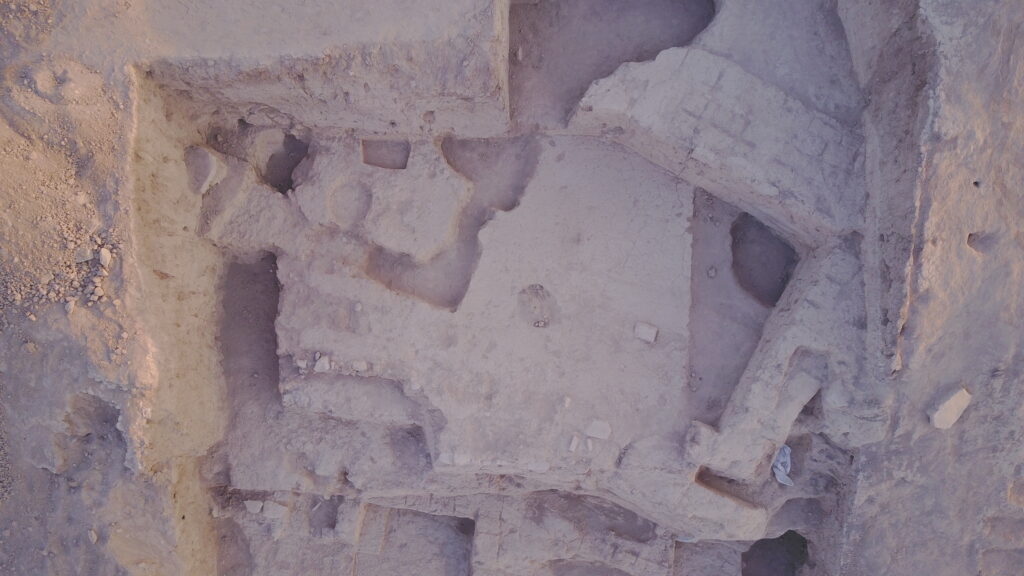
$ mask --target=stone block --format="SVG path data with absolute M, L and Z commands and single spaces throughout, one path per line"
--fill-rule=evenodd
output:
M 644 322 L 637 322 L 634 326 L 634 334 L 636 338 L 649 344 L 655 343 L 658 335 L 658 328 L 651 324 Z
M 965 389 L 960 387 L 942 397 L 928 413 L 932 425 L 939 429 L 949 429 L 958 421 L 968 406 L 971 400 L 971 394 Z

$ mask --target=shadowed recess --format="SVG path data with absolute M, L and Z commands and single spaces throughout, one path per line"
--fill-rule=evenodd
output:
M 640 543 L 652 541 L 656 536 L 656 525 L 632 511 L 600 498 L 557 491 L 542 491 L 530 495 L 527 499 L 528 511 L 536 523 L 542 524 L 546 514 L 554 514 L 569 521 L 586 533 L 601 534 L 607 532 L 611 532 L 622 538 Z
M 387 169 L 406 169 L 411 151 L 411 143 L 406 140 L 369 140 L 363 139 L 361 143 L 362 160 L 364 164 Z
M 562 0 L 513 3 L 510 12 L 510 87 L 513 118 L 519 126 L 562 126 L 591 83 L 612 73 L 623 63 L 651 60 L 664 49 L 686 45 L 712 22 L 715 10 L 712 0 L 632 0 L 625 2 L 614 0 Z
M 309 144 L 287 133 L 280 149 L 274 152 L 269 158 L 261 174 L 262 178 L 271 186 L 283 194 L 294 188 L 293 172 L 306 156 L 309 148 Z
M 792 246 L 773 233 L 769 228 L 748 213 L 741 213 L 731 226 L 732 246 L 732 270 L 741 287 L 765 306 L 773 307 L 781 297 L 799 258 Z
M 742 554 L 742 569 L 741 576 L 797 576 L 800 569 L 808 561 L 808 542 L 800 533 L 790 530 L 778 538 L 758 540 L 747 551 Z

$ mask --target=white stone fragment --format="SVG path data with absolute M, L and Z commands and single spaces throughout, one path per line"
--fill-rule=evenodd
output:
M 949 429 L 957 422 L 969 404 L 971 399 L 971 394 L 965 389 L 960 387 L 940 401 L 933 409 L 929 411 L 929 415 L 932 425 L 939 429 Z
M 586 428 L 585 433 L 588 437 L 598 439 L 604 440 L 609 438 L 611 434 L 611 426 L 608 422 L 600 420 L 595 420 Z
M 257 514 L 263 510 L 264 504 L 262 501 L 254 500 L 247 500 L 243 502 L 247 511 L 252 514 Z
M 645 322 L 637 322 L 634 327 L 634 333 L 637 338 L 649 344 L 653 344 L 656 340 L 658 333 L 658 328 L 655 326 Z
M 331 362 L 329 357 L 325 355 L 321 355 L 316 361 L 314 368 L 314 372 L 319 373 L 324 373 L 329 371 L 331 367 Z
M 100 265 L 104 268 L 108 268 L 111 262 L 112 256 L 110 250 L 104 247 L 99 250 L 99 261 Z
M 75 254 L 75 262 L 78 263 L 86 262 L 94 258 L 93 250 L 90 246 L 86 244 L 82 244 L 76 249 Z
M 274 519 L 279 519 L 284 517 L 288 510 L 288 508 L 275 502 L 267 501 L 263 503 L 262 512 L 264 516 Z
M 369 365 L 367 361 L 362 360 L 352 362 L 352 368 L 354 372 L 360 373 L 364 373 L 369 371 Z
M 580 437 L 574 434 L 571 438 L 568 448 L 570 453 L 574 453 L 578 449 L 580 442 Z

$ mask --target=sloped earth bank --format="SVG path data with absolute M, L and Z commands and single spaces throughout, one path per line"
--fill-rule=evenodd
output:
M 1014 2 L 826 0 L 448 1 L 200 3 L 16 0 L 0 4 L 0 341 L 0 572 L 6 574 L 674 575 L 1018 575 L 1024 562 L 1021 321 L 1024 111 L 1024 8 Z M 928 415 L 961 387 L 972 401 L 948 430 L 934 427 Z M 791 449 L 790 486 L 777 482 L 771 463 L 784 444 Z

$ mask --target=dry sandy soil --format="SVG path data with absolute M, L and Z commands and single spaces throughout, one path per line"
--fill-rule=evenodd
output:
M 13 575 L 696 576 L 1021 576 L 1024 567 L 1024 7 L 1018 0 L 248 0 L 0 0 L 0 573 Z

